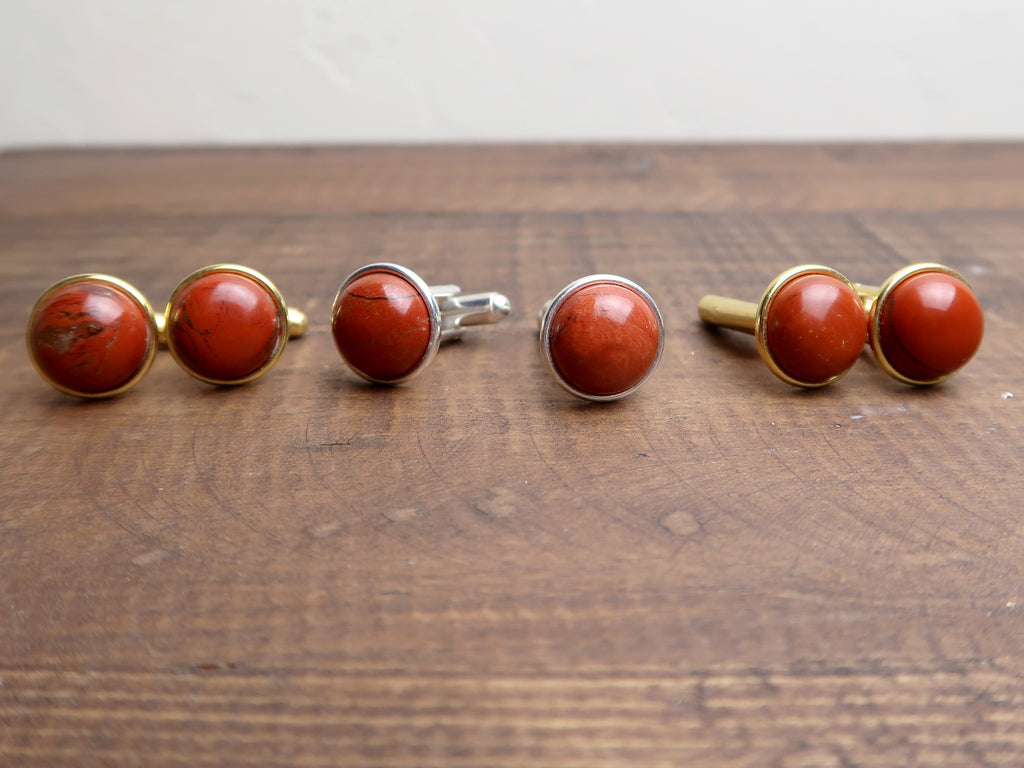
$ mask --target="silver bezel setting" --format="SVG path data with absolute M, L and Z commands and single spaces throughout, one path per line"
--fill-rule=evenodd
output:
M 430 333 L 426 350 L 415 367 L 405 374 L 396 378 L 384 379 L 371 376 L 351 365 L 338 346 L 335 337 L 335 345 L 342 359 L 351 370 L 366 381 L 379 384 L 396 385 L 403 383 L 417 375 L 432 361 L 440 346 L 442 325 L 441 312 L 437 301 L 426 282 L 412 270 L 397 264 L 385 262 L 379 262 L 366 265 L 355 270 L 343 282 L 333 302 L 331 320 L 333 329 L 336 319 L 339 299 L 350 284 L 366 274 L 377 272 L 391 273 L 409 282 L 416 290 L 424 301 L 427 308 L 430 324 Z
M 623 398 L 631 394 L 640 387 L 658 366 L 664 349 L 664 326 L 661 313 L 650 294 L 635 282 L 621 276 L 603 273 L 586 276 L 573 281 L 560 291 L 547 306 L 542 316 L 539 333 L 539 340 L 542 357 L 549 371 L 558 384 L 568 392 L 579 398 L 596 402 L 608 402 Z M 565 379 L 553 361 L 550 345 L 550 330 L 552 320 L 558 310 L 568 297 L 583 287 L 600 283 L 608 283 L 627 288 L 645 300 L 654 313 L 658 324 L 658 346 L 655 358 L 643 377 L 627 390 L 609 395 L 599 395 L 588 392 L 577 387 Z

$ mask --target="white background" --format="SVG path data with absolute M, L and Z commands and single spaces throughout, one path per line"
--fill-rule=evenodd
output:
M 45 144 L 262 143 L 505 140 L 754 140 L 1024 137 L 1024 0 L 527 0 L 0 0 L 0 147 Z

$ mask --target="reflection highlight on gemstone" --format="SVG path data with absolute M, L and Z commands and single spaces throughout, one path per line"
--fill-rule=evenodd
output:
M 919 300 L 922 308 L 930 309 L 941 312 L 947 312 L 956 300 L 958 291 L 956 286 L 948 282 L 929 282 L 919 288 Z

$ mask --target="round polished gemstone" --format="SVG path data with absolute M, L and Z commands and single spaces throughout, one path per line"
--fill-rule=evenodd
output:
M 984 320 L 981 306 L 972 290 L 961 279 L 936 269 L 912 274 L 897 283 L 890 291 L 880 311 L 879 325 L 880 329 L 879 346 L 887 362 L 901 375 L 916 382 L 927 383 L 949 376 L 969 361 L 980 345 L 984 330 Z
M 332 329 L 336 345 L 345 362 L 362 376 L 374 381 L 386 382 L 399 380 L 413 373 L 427 352 L 431 341 L 431 316 L 425 299 L 410 281 L 392 272 L 382 270 L 365 273 L 344 286 L 336 298 L 332 313 Z
M 112 393 L 130 384 L 148 368 L 155 350 L 156 332 L 148 310 L 125 289 L 99 278 L 85 278 L 64 285 L 45 295 L 35 307 L 29 322 L 28 341 L 30 352 L 44 377 L 59 388 L 74 394 L 97 396 Z
M 609 282 L 587 284 L 572 292 L 553 308 L 548 329 L 547 343 L 552 363 L 557 372 L 568 384 L 586 394 L 602 397 L 619 395 L 638 385 L 651 372 L 658 358 L 661 331 L 657 313 L 645 298 L 629 287 Z
M 191 373 L 202 379 L 219 383 L 230 383 L 246 379 L 272 362 L 287 337 L 286 323 L 279 301 L 268 287 L 249 276 L 229 271 L 217 270 L 199 276 L 179 288 L 168 307 L 166 326 L 168 344 L 176 358 Z
M 782 371 L 795 380 L 809 384 L 822 384 L 847 372 L 856 361 L 868 338 L 867 318 L 860 299 L 852 287 L 832 275 L 811 273 L 793 277 L 780 287 L 766 308 L 765 343 L 768 353 Z

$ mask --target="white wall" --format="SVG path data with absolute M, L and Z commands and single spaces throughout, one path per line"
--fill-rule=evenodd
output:
M 594 139 L 685 140 L 994 137 L 1024 137 L 1024 0 L 236 0 L 0 0 L 0 146 L 50 144 L 300 142 Z

